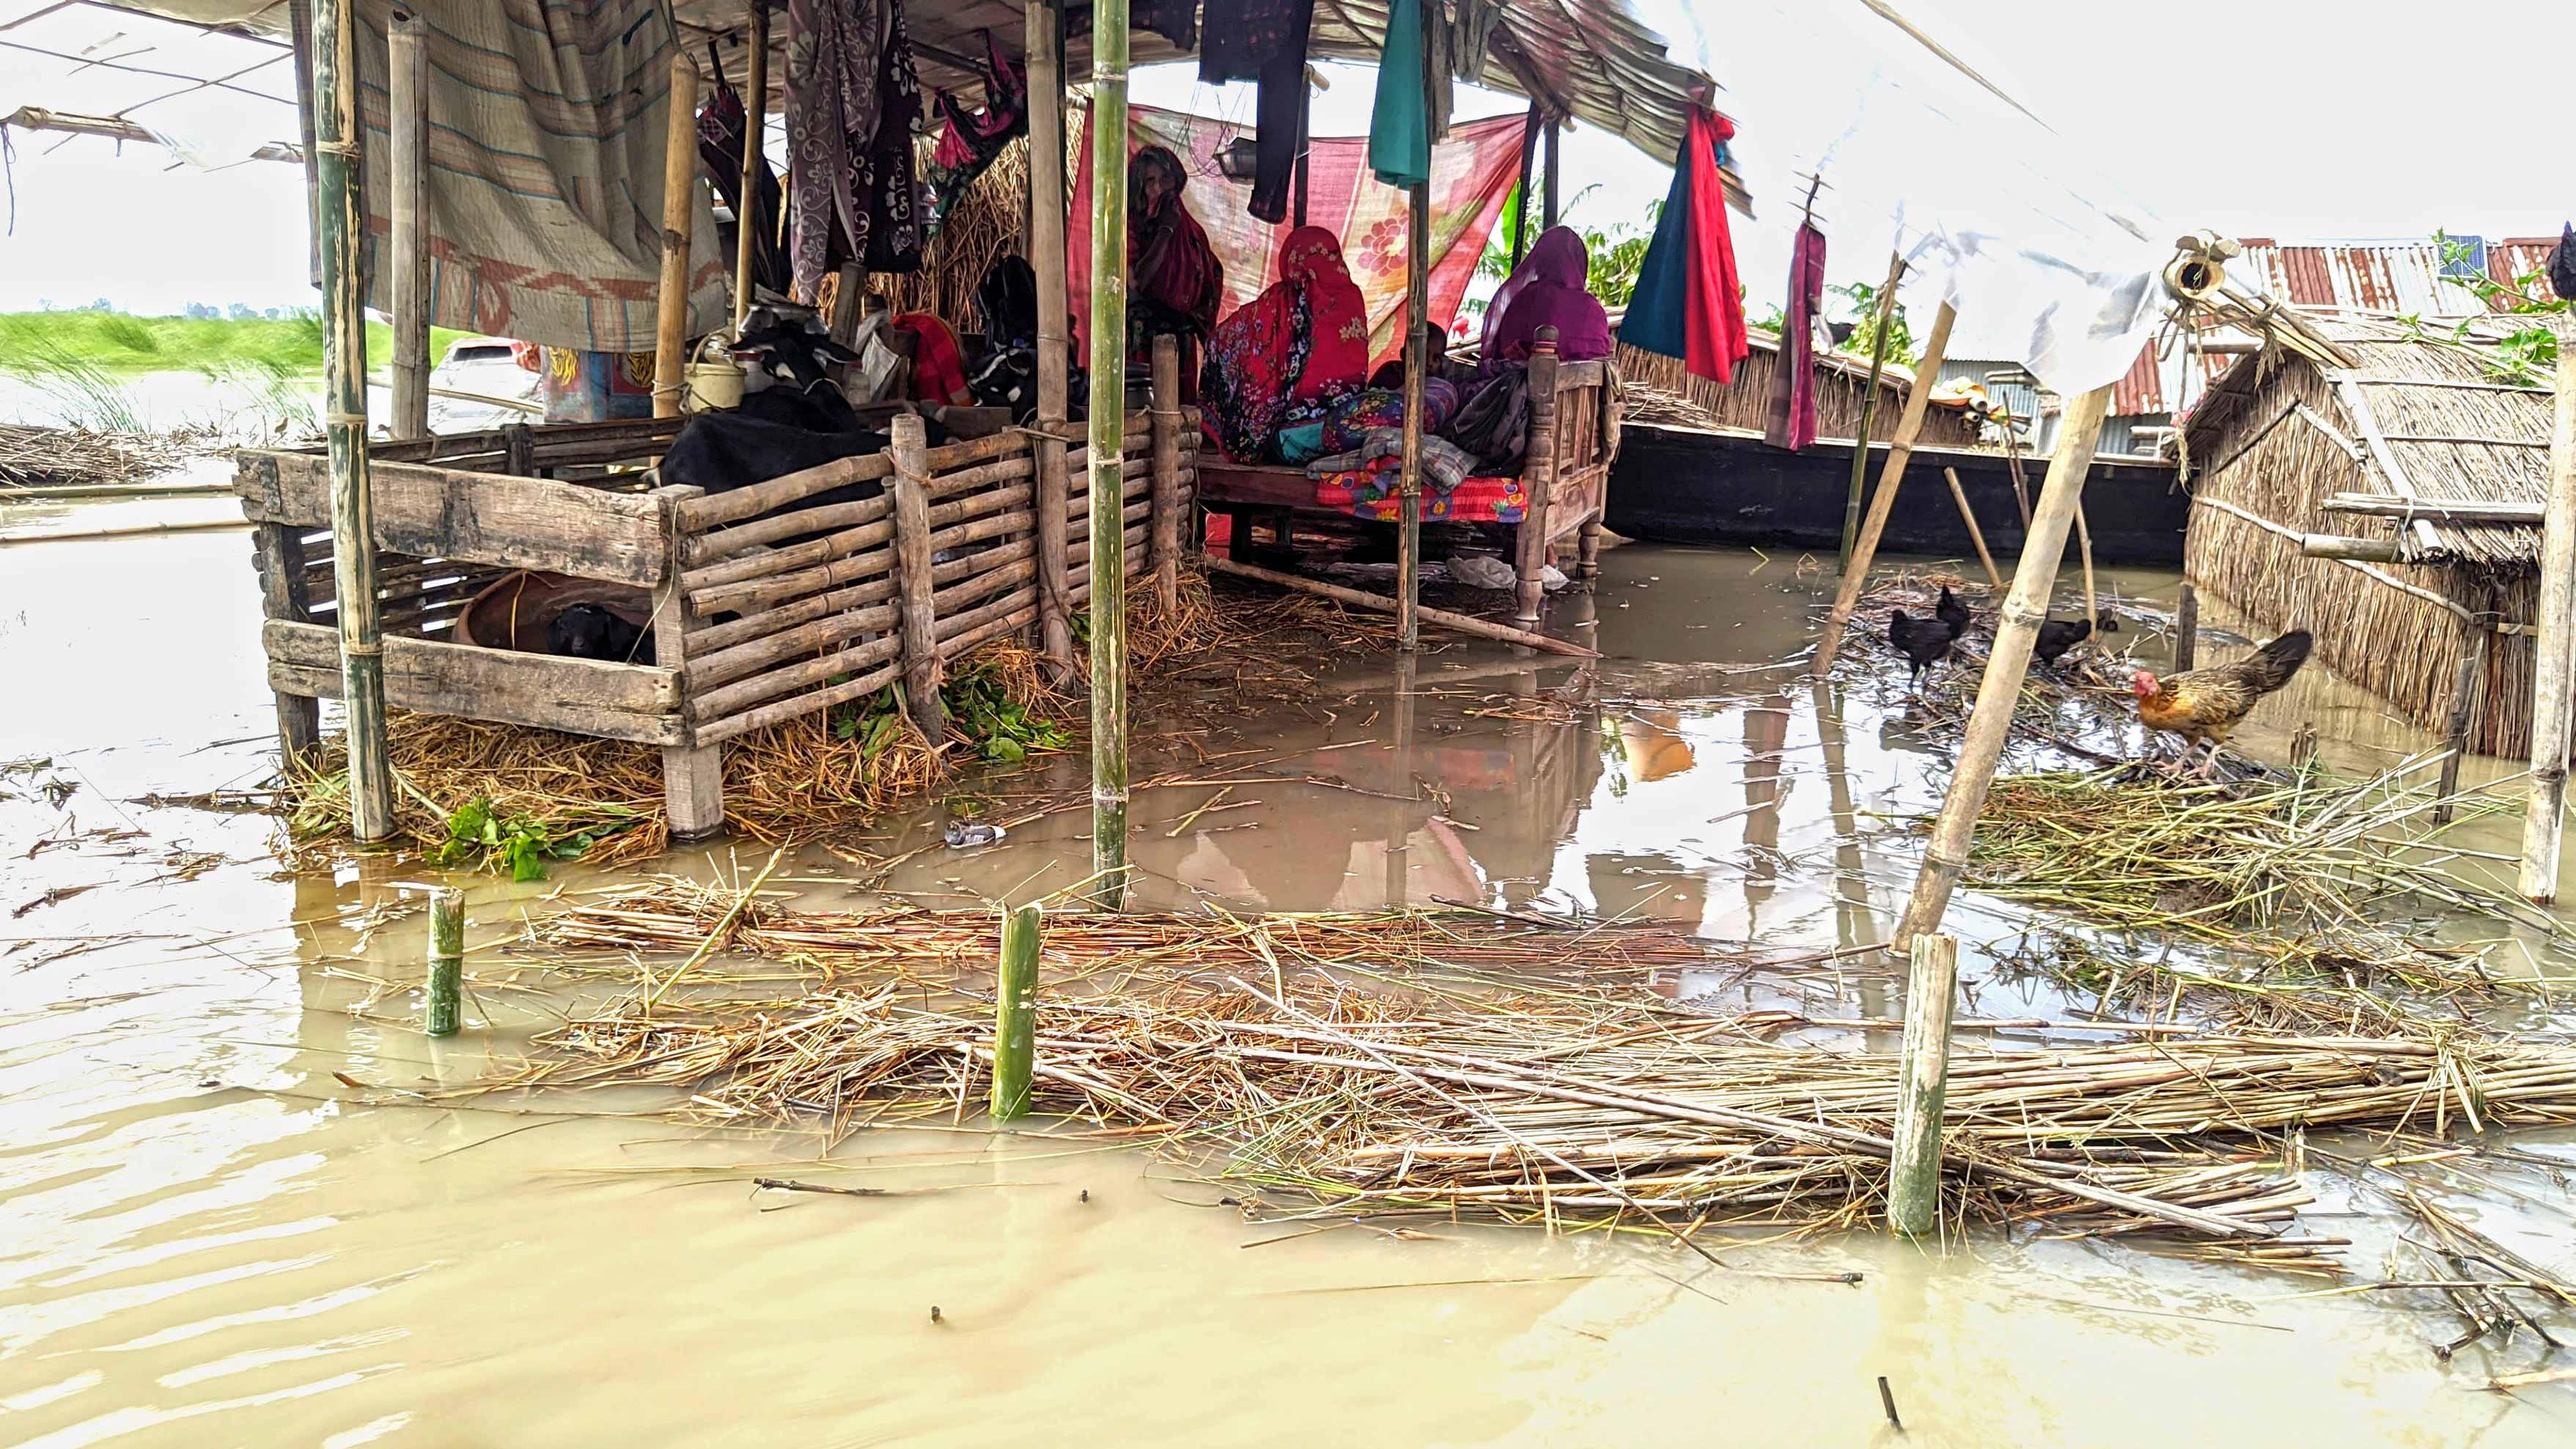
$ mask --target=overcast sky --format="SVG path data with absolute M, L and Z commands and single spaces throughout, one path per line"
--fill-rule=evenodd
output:
M 2436 227 L 2489 236 L 2553 233 L 2576 202 L 2554 142 L 2565 126 L 2546 68 L 2512 60 L 2576 54 L 2576 4 L 2523 6 L 2508 14 L 2380 0 L 2237 0 L 2221 6 L 2149 7 L 2130 0 L 2076 0 L 2009 8 L 1958 0 L 1896 0 L 1906 14 L 2048 124 L 2089 174 L 2063 178 L 2079 193 L 2127 196 L 2175 227 L 2285 237 L 2421 237 Z M 157 148 L 13 133 L 14 230 L 0 240 L 0 311 L 79 305 L 102 295 L 135 312 L 175 312 L 189 302 L 308 305 L 299 175 L 291 165 L 250 162 L 210 174 L 179 165 Z M 1920 51 L 1895 33 L 1783 34 L 1739 13 L 1728 0 L 1642 0 L 1641 9 L 1674 34 L 1676 49 L 1731 85 L 1719 104 L 1736 114 L 1749 162 L 1843 124 L 1843 116 L 1799 113 L 1797 80 L 1812 75 L 1847 80 L 1894 55 L 1919 62 Z M 1568 143 L 1568 189 L 1601 183 L 1573 219 L 1596 225 L 1638 220 L 1669 174 L 1610 137 L 1580 128 Z M 1738 226 L 1746 282 L 1757 306 L 1779 291 L 1791 197 L 1762 194 L 1759 221 Z M 1139 75 L 1138 100 L 1250 118 L 1250 88 L 1199 88 L 1184 68 Z M 24 103 L 67 104 L 62 64 L 0 52 L 0 115 Z M 1366 128 L 1367 72 L 1345 70 L 1318 106 L 1318 131 L 1345 134 Z M 1834 280 L 1882 271 L 1884 238 L 1833 251 Z M 1957 154 L 1943 185 L 1997 173 L 2018 143 L 2005 137 L 1990 154 Z M 292 131 L 291 112 L 244 98 L 231 129 Z M 1485 97 L 1470 115 L 1517 107 Z

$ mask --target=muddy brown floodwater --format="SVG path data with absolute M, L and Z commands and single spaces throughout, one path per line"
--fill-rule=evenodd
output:
M 2491 1372 L 2532 1367 L 2528 1347 L 2434 1359 L 2458 1321 L 2421 1294 L 2314 1296 L 2316 1281 L 2180 1262 L 2113 1244 L 1985 1233 L 1932 1250 L 1864 1234 L 1732 1249 L 1738 1267 L 1860 1271 L 1859 1287 L 1718 1272 L 1649 1240 L 1458 1227 L 1403 1242 L 1357 1225 L 1300 1237 L 1244 1218 L 1214 1186 L 1115 1143 L 965 1129 L 868 1132 L 819 1162 L 816 1139 L 678 1125 L 666 1097 L 591 1093 L 434 1107 L 355 1106 L 333 1074 L 399 1087 L 505 1067 L 571 1003 L 501 950 L 550 892 L 599 880 L 574 866 L 542 886 L 472 880 L 475 991 L 464 1036 L 434 1045 L 412 1030 L 422 935 L 403 867 L 292 874 L 270 855 L 273 819 L 137 803 L 153 794 L 255 785 L 267 773 L 269 723 L 246 538 L 207 533 L 0 552 L 0 912 L 0 1178 L 0 1440 L 14 1444 L 1097 1443 L 1453 1445 L 1635 1442 L 1893 1444 L 1874 1381 L 1887 1377 L 1910 1444 L 2566 1445 L 2576 1433 L 2576 1385 L 2485 1393 Z M 1134 850 L 1146 902 L 1296 909 L 1449 900 L 1661 916 L 1721 937 L 1825 947 L 1883 939 L 1912 872 L 1911 842 L 1886 821 L 1934 803 L 1947 749 L 1906 727 L 1902 667 L 1819 692 L 1795 666 L 1824 577 L 1742 552 L 1616 549 L 1596 597 L 1558 601 L 1554 624 L 1599 640 L 1598 696 L 1562 723 L 1512 719 L 1579 670 L 1453 647 L 1404 672 L 1386 658 L 1350 662 L 1311 693 L 1201 730 L 1143 720 L 1138 778 L 1234 749 L 1294 757 L 1289 769 L 1376 790 L 1420 777 L 1447 801 L 1402 805 L 1318 784 L 1243 786 L 1205 813 L 1213 788 L 1142 791 Z M 1051 816 L 987 850 L 914 855 L 886 884 L 931 901 L 1024 897 L 1087 872 L 1086 816 Z M 2240 738 L 2274 757 L 2299 718 L 2320 721 L 2337 761 L 2361 766 L 2421 740 L 2321 676 Z M 2486 1230 L 2563 1269 L 2570 1253 L 2567 1196 L 2537 1180 L 2523 1197 L 2464 1203 Z M 1991 1016 L 2057 1005 L 1982 974 L 1978 943 L 2020 930 L 2027 914 L 1969 892 L 1958 909 L 1975 1008 Z M 1730 990 L 1844 1005 L 1876 1019 L 1902 1014 L 1891 977 L 1857 967 L 1844 978 Z M 2370 1223 L 2337 1180 L 2311 1174 L 2316 1217 L 2355 1237 L 2354 1266 L 2375 1274 Z M 854 899 L 841 861 L 811 850 L 780 870 L 822 905 Z M 1074 761 L 959 784 L 992 800 L 1071 781 Z M 755 1192 L 755 1174 L 906 1190 L 869 1199 Z M 879 855 L 930 841 L 952 801 L 871 831 Z M 719 846 L 656 867 L 701 875 L 757 868 Z M 2171 578 L 2128 573 L 2116 585 L 2169 605 Z M 2525 1133 L 2516 1145 L 2576 1161 L 2566 1138 Z

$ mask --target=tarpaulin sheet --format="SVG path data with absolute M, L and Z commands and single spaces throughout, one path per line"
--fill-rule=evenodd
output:
M 1400 322 L 1406 291 L 1407 194 L 1377 181 L 1367 165 L 1367 137 L 1313 138 L 1309 144 L 1309 222 L 1339 236 L 1345 262 L 1367 305 L 1373 364 L 1401 352 Z M 1479 258 L 1517 175 L 1523 117 L 1511 115 L 1454 126 L 1434 151 L 1430 184 L 1429 318 L 1450 331 Z M 1274 281 L 1277 251 L 1292 225 L 1259 223 L 1245 209 L 1249 188 L 1222 177 L 1214 157 L 1251 128 L 1219 120 L 1147 107 L 1130 107 L 1130 151 L 1160 143 L 1181 157 L 1189 177 L 1184 195 L 1226 271 L 1220 316 L 1241 306 Z M 1070 296 L 1083 336 L 1088 337 L 1092 155 L 1086 122 L 1069 228 Z
M 439 325 L 568 348 L 613 352 L 646 351 L 655 345 L 669 76 L 678 38 L 666 0 L 452 0 L 413 8 L 428 28 L 429 205 L 432 321 Z M 390 311 L 390 269 L 385 265 L 391 183 L 386 28 L 389 4 L 362 0 L 358 35 L 370 306 Z M 703 188 L 699 188 L 691 247 L 691 335 L 710 329 L 727 318 L 726 269 Z

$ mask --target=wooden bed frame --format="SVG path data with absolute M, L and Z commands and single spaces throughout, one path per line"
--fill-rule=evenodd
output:
M 1609 475 L 1620 444 L 1620 407 L 1616 374 L 1608 360 L 1559 361 L 1552 329 L 1543 329 L 1530 362 L 1529 440 L 1521 480 L 1526 503 L 1526 521 L 1514 527 L 1518 620 L 1526 626 L 1538 621 L 1544 592 L 1542 572 L 1553 550 L 1569 536 L 1578 538 L 1577 578 L 1594 578 Z M 1200 458 L 1197 475 L 1200 505 L 1234 519 L 1228 553 L 1241 561 L 1252 546 L 1249 524 L 1255 517 L 1269 523 L 1284 541 L 1291 518 L 1299 514 L 1349 518 L 1349 513 L 1317 504 L 1315 482 L 1300 467 L 1222 463 L 1211 450 Z

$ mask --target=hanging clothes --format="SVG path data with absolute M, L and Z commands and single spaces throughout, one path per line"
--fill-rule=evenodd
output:
M 1333 403 L 1362 385 L 1367 363 L 1368 332 L 1361 295 L 1349 277 L 1334 238 L 1320 227 L 1305 227 L 1291 232 L 1279 254 L 1279 281 L 1216 326 L 1200 381 L 1205 432 L 1235 461 L 1256 462 L 1275 456 L 1280 430 L 1322 418 Z
M 1646 351 L 1684 360 L 1689 373 L 1723 385 L 1749 352 L 1740 287 L 1726 214 L 1720 163 L 1735 126 L 1724 117 L 1703 108 L 1693 110 L 1670 190 L 1631 297 L 1619 341 Z
M 1542 328 L 1555 328 L 1557 354 L 1563 361 L 1582 361 L 1609 356 L 1614 348 L 1604 305 L 1588 291 L 1589 258 L 1582 236 L 1560 225 L 1541 232 L 1528 257 L 1499 290 L 1490 309 L 1480 365 L 1487 372 L 1527 362 Z
M 986 57 L 982 70 L 987 105 L 973 112 L 943 89 L 934 99 L 943 122 L 940 138 L 934 150 L 927 190 L 931 209 L 924 229 L 933 237 L 958 198 L 992 165 L 1013 138 L 1026 134 L 1028 121 L 1027 86 L 1024 70 L 999 49 L 988 30 L 985 35 Z
M 1431 120 L 1427 108 L 1424 83 L 1423 0 L 1394 0 L 1379 66 L 1369 134 L 1369 165 L 1382 184 L 1401 189 L 1426 183 L 1430 172 Z
M 1255 179 L 1247 210 L 1254 218 L 1274 225 L 1286 219 L 1295 160 L 1303 138 L 1307 56 L 1314 0 L 1206 0 L 1202 29 L 1200 80 L 1211 85 L 1250 80 L 1258 84 Z
M 913 130 L 923 111 L 903 0 L 886 0 L 888 26 L 879 84 L 883 107 L 865 168 L 865 208 L 860 227 L 849 232 L 850 256 L 872 272 L 912 273 L 921 269 L 924 242 Z
M 1802 452 L 1817 437 L 1818 415 L 1814 366 L 1815 320 L 1822 304 L 1827 248 L 1825 235 L 1809 220 L 1803 220 L 1793 245 L 1789 274 L 1789 294 L 1781 333 L 1777 367 L 1766 403 L 1765 439 L 1771 446 Z
M 855 260 L 871 271 L 907 272 L 919 269 L 921 242 L 912 135 L 921 104 L 901 0 L 788 0 L 787 120 L 790 145 L 789 224 L 792 282 L 797 297 L 814 298 L 824 274 Z
M 749 121 L 743 97 L 727 81 L 713 41 L 708 52 L 716 88 L 698 114 L 698 143 L 701 166 L 734 220 L 718 223 L 724 257 L 736 257 L 740 227 L 747 216 L 753 229 L 752 284 L 785 296 L 793 283 L 779 241 L 779 217 L 783 199 L 782 187 L 764 155 L 755 162 L 753 197 L 747 210 L 744 202 L 742 161 Z

